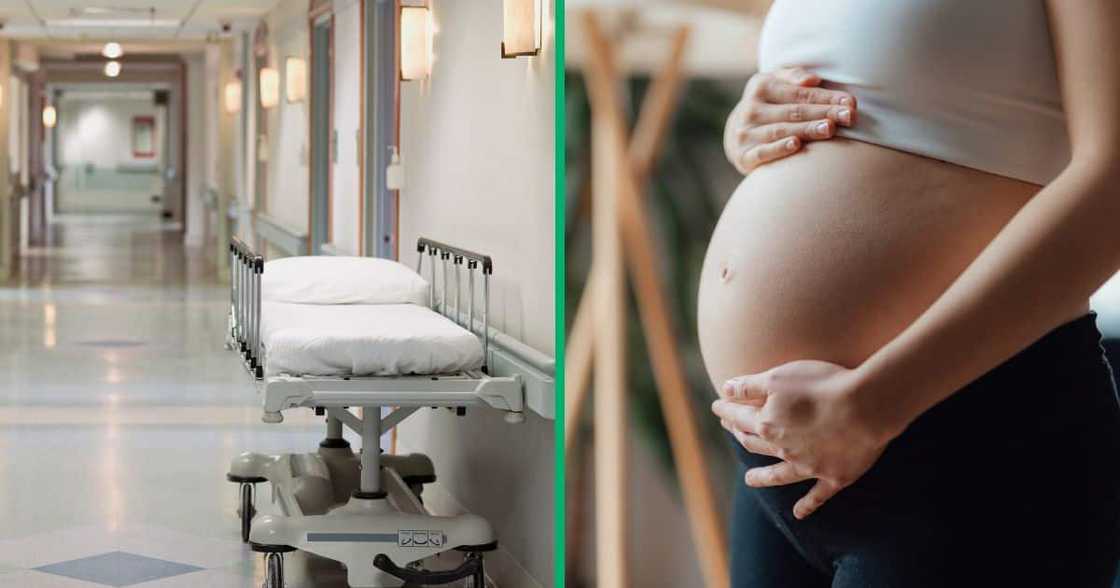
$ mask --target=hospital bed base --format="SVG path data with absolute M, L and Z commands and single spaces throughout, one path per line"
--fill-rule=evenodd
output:
M 246 530 L 245 514 L 249 514 L 248 539 L 253 549 L 266 555 L 266 587 L 283 585 L 283 554 L 297 549 L 341 562 L 346 567 L 349 586 L 356 588 L 376 588 L 442 585 L 454 582 L 467 586 L 483 588 L 485 584 L 483 553 L 497 548 L 496 536 L 488 522 L 478 515 L 434 516 L 425 509 L 421 500 L 422 485 L 436 480 L 430 459 L 417 454 L 399 456 L 382 454 L 379 445 L 381 434 L 414 412 L 416 407 L 399 408 L 382 417 L 380 406 L 366 406 L 360 416 L 340 407 L 325 408 L 329 430 L 317 453 L 296 455 L 241 454 L 232 462 L 228 478 L 241 485 L 243 526 Z M 252 486 L 263 481 L 271 482 L 279 515 L 255 515 Z M 453 569 L 427 570 L 439 555 L 451 551 L 464 553 L 463 563 Z M 344 426 L 361 432 L 363 446 L 377 449 L 355 455 L 341 434 Z
M 520 375 L 496 377 L 477 371 L 466 371 L 459 374 L 381 377 L 326 377 L 281 375 L 267 378 L 262 384 L 264 398 L 262 420 L 267 423 L 279 423 L 283 421 L 282 411 L 291 408 L 342 408 L 360 406 L 391 406 L 414 410 L 420 407 L 459 407 L 484 406 L 503 411 L 507 422 L 518 423 L 523 422 L 525 408 L 524 385 Z M 358 431 L 355 420 L 345 423 Z M 353 416 L 340 415 L 346 420 Z
M 360 469 L 360 457 L 352 451 L 346 440 L 327 438 L 316 453 L 271 455 L 248 452 L 240 454 L 232 463 L 227 479 L 240 485 L 240 504 L 238 512 L 242 525 L 242 541 L 248 544 L 250 524 L 256 513 L 256 484 L 270 482 L 273 489 L 272 500 L 285 515 L 320 515 L 346 503 L 354 492 L 359 490 Z M 427 456 L 420 454 L 382 455 L 382 467 L 393 471 L 422 504 L 423 486 L 436 480 L 433 464 Z
M 504 411 L 508 423 L 524 421 L 525 393 L 520 377 L 493 377 L 489 368 L 490 336 L 488 313 L 493 264 L 490 257 L 423 238 L 417 241 L 417 273 L 423 273 L 426 257 L 430 281 L 429 306 L 478 336 L 483 349 L 481 368 L 452 375 L 381 377 L 326 377 L 264 376 L 266 350 L 261 337 L 262 284 L 264 259 L 236 237 L 230 242 L 231 296 L 228 347 L 239 352 L 265 398 L 262 421 L 281 423 L 283 409 L 305 407 L 328 412 L 328 436 L 316 454 L 275 456 L 243 453 L 231 466 L 229 479 L 241 485 L 243 529 L 254 549 L 266 554 L 266 588 L 283 587 L 283 553 L 299 549 L 339 561 L 346 565 L 349 584 L 355 588 L 411 587 L 463 581 L 472 588 L 486 586 L 482 554 L 498 546 L 488 521 L 472 514 L 437 518 L 426 511 L 419 498 L 424 479 L 435 479 L 431 463 L 421 456 L 384 456 L 379 449 L 380 435 L 422 407 L 489 407 Z M 270 481 L 281 515 L 255 516 L 254 495 L 255 483 Z M 453 570 L 425 570 L 435 556 L 454 550 L 466 553 L 463 563 Z M 340 435 L 343 425 L 361 433 L 363 450 L 356 458 Z M 475 322 L 475 275 L 482 274 L 481 329 Z M 350 412 L 349 407 L 363 407 L 361 417 Z M 398 407 L 382 418 L 381 407 Z M 465 266 L 468 276 L 464 285 L 460 275 Z M 442 283 L 441 295 L 436 299 L 436 283 Z
M 485 519 L 469 514 L 441 518 L 429 514 L 404 482 L 388 468 L 381 472 L 388 488 L 384 497 L 353 495 L 347 503 L 322 515 L 259 515 L 253 523 L 250 543 L 253 549 L 274 560 L 273 554 L 281 556 L 281 560 L 267 567 L 279 567 L 282 575 L 282 554 L 297 549 L 341 562 L 347 568 L 347 583 L 354 588 L 440 585 L 457 582 L 480 588 L 486 586 L 482 553 L 496 548 L 492 529 Z M 463 564 L 449 570 L 425 570 L 423 565 L 431 566 L 436 557 L 453 549 L 468 554 Z

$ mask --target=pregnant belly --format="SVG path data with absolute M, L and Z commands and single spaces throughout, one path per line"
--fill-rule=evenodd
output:
M 761 371 L 793 359 L 820 359 L 854 367 L 902 330 L 929 307 L 1036 191 L 1036 186 L 876 146 L 842 139 L 809 145 L 804 152 L 756 170 L 741 183 L 726 206 L 712 236 L 702 270 L 698 300 L 699 341 L 706 366 L 715 386 L 732 376 Z

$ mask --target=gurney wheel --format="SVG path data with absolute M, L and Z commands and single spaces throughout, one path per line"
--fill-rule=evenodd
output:
M 470 560 L 477 560 L 478 566 L 474 574 L 465 580 L 465 588 L 486 588 L 486 580 L 482 556 L 478 553 L 469 553 L 466 557 Z
M 243 543 L 248 543 L 251 529 L 251 523 L 256 513 L 253 496 L 253 485 L 245 483 L 241 485 L 241 505 L 240 509 L 241 519 L 241 535 Z
M 423 505 L 424 501 L 422 496 L 423 488 L 423 484 L 410 484 L 409 489 L 415 497 L 419 503 Z
M 263 588 L 284 588 L 283 565 L 282 553 L 269 553 L 266 557 L 266 576 Z

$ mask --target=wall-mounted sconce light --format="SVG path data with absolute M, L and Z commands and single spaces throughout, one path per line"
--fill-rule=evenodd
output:
M 109 42 L 104 45 L 102 52 L 103 56 L 109 59 L 118 59 L 124 54 L 122 46 L 118 43 L 114 42 Z
M 235 114 L 241 111 L 242 94 L 243 90 L 240 78 L 226 83 L 224 90 L 224 103 L 226 112 L 230 114 Z
M 307 64 L 306 60 L 296 57 L 289 57 L 286 61 L 286 96 L 289 103 L 293 103 L 303 101 L 307 94 Z
M 503 0 L 503 11 L 504 29 L 501 47 L 501 58 L 513 58 L 523 56 L 533 56 L 538 55 L 541 49 L 542 27 L 542 11 L 541 0 Z
M 46 128 L 53 128 L 56 126 L 58 118 L 56 108 L 52 105 L 46 105 L 43 110 L 42 115 L 42 122 Z
M 115 78 L 119 76 L 122 70 L 122 64 L 118 61 L 110 61 L 105 64 L 104 69 L 104 73 L 107 77 L 111 78 Z
M 272 68 L 264 68 L 260 70 L 259 76 L 260 82 L 259 86 L 261 106 L 266 109 L 270 109 L 275 107 L 279 104 L 280 98 L 280 82 L 278 69 Z
M 430 74 L 432 51 L 432 32 L 431 11 L 427 6 L 402 6 L 400 14 L 400 48 L 401 68 L 400 75 L 402 80 L 407 81 L 426 79 Z

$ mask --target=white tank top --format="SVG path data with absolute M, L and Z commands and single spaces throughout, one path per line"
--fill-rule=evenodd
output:
M 843 89 L 857 96 L 859 118 L 854 128 L 841 128 L 839 135 L 1041 185 L 1050 182 L 1070 161 L 1070 149 L 1044 0 L 775 0 L 761 34 L 759 62 L 762 72 L 788 66 L 802 66 L 823 77 L 825 87 Z

